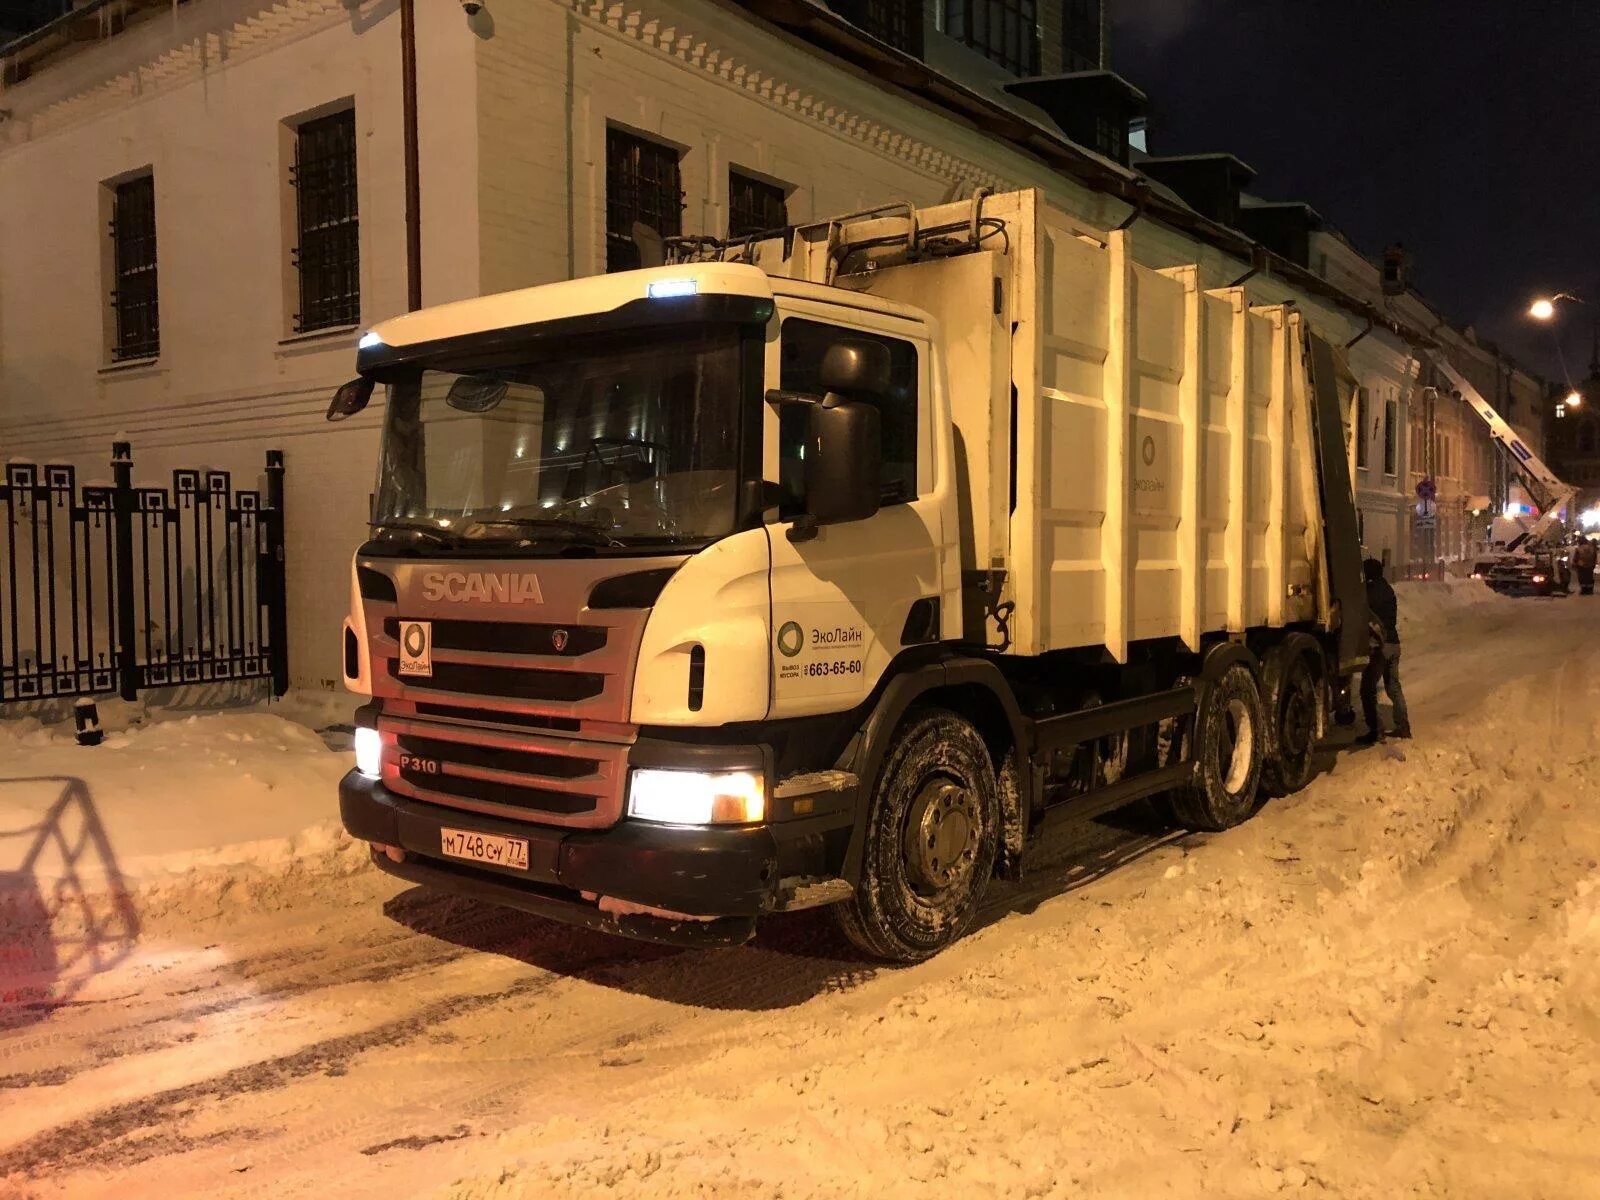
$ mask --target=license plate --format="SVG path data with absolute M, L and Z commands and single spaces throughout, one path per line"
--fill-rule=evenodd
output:
M 445 828 L 440 828 L 441 851 L 444 855 L 466 860 L 525 870 L 528 866 L 528 842 L 524 839 Z

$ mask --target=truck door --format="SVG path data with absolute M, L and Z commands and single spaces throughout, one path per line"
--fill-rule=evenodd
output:
M 940 560 L 946 531 L 942 528 L 930 413 L 930 347 L 926 327 L 915 321 L 843 306 L 793 300 L 780 307 L 779 337 L 768 346 L 768 384 L 789 391 L 820 394 L 818 371 L 827 348 L 841 338 L 880 341 L 891 355 L 891 388 L 881 405 L 883 458 L 880 510 L 868 520 L 821 527 L 810 540 L 790 541 L 794 518 L 805 511 L 802 456 L 807 415 L 803 406 L 785 406 L 767 413 L 766 477 L 778 483 L 782 494 L 776 521 L 768 525 L 772 560 L 772 718 L 843 711 L 863 702 L 903 646 L 939 640 L 940 632 Z

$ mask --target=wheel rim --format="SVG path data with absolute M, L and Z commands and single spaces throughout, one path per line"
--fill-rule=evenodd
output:
M 1218 766 L 1223 779 L 1224 790 L 1231 795 L 1242 791 L 1248 781 L 1253 761 L 1254 728 L 1249 709 L 1242 699 L 1229 699 L 1221 713 L 1221 729 L 1218 741 Z
M 1298 684 L 1291 693 L 1283 716 L 1281 738 L 1282 747 L 1290 757 L 1298 757 L 1309 750 L 1313 739 L 1315 722 L 1312 710 L 1313 697 L 1309 689 L 1302 684 Z
M 904 855 L 908 878 L 914 889 L 924 896 L 934 896 L 959 886 L 970 872 L 977 851 L 979 824 L 976 808 L 968 791 L 949 779 L 929 780 L 918 793 L 909 810 L 904 842 Z

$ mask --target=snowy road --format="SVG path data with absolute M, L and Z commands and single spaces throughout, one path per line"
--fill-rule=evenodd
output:
M 1577 1197 L 1600 1195 L 1600 686 L 1590 656 L 1600 603 L 1574 599 L 1442 608 L 1409 637 L 1404 671 L 1419 737 L 1401 760 L 1378 749 L 1340 755 L 1312 786 L 1223 836 L 1177 837 L 1136 813 L 1063 831 L 1025 885 L 995 888 L 983 928 L 932 963 L 896 971 L 848 960 L 816 913 L 772 922 L 752 948 L 684 953 L 633 944 L 429 895 L 373 876 L 302 869 L 284 881 L 146 912 L 138 942 L 52 1012 L 24 1012 L 0 1038 L 0 1195 L 93 1197 L 165 1195 L 405 1197 L 782 1197 L 1255 1195 Z

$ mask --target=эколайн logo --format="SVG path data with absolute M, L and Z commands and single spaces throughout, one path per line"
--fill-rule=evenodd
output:
M 776 636 L 776 644 L 783 657 L 793 658 L 801 652 L 805 643 L 805 632 L 798 622 L 791 620 L 781 626 Z

